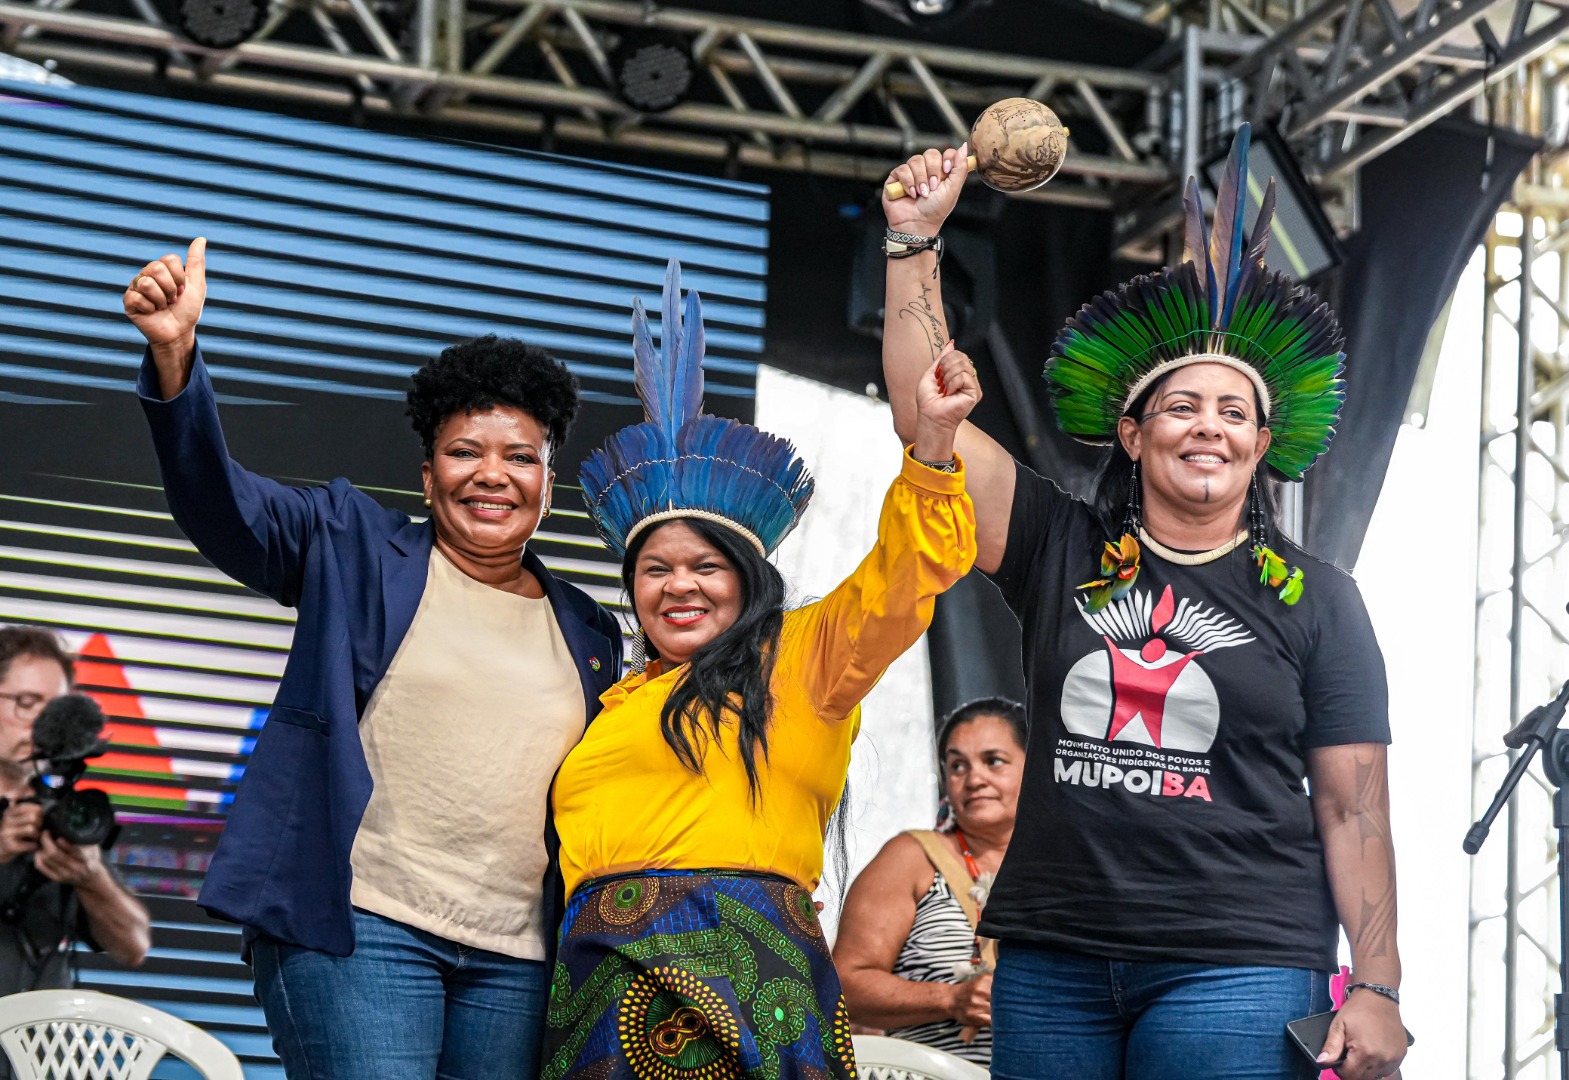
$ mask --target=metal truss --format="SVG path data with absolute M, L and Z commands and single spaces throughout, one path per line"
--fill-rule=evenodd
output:
M 1332 187 L 1382 152 L 1540 55 L 1569 30 L 1569 13 L 1543 0 L 1326 0 L 1304 10 L 1304 0 L 1215 0 L 1181 8 L 1201 24 L 1180 26 L 1165 1 L 1146 8 L 1136 0 L 1103 0 L 1121 12 L 1172 25 L 1172 47 L 1146 70 L 1126 70 L 730 17 L 630 0 L 271 0 L 266 20 L 253 39 L 228 52 L 205 49 L 184 38 L 149 0 L 0 0 L 0 49 L 75 71 L 155 76 L 263 97 L 527 133 L 548 141 L 607 146 L 874 181 L 896 160 L 922 147 L 959 141 L 975 113 L 1002 96 L 1030 96 L 1046 102 L 1075 130 L 1074 147 L 1059 178 L 1032 197 L 1101 208 L 1135 206 L 1191 168 L 1224 128 L 1244 116 L 1279 123 L 1312 177 Z M 614 51 L 627 36 L 652 29 L 685 43 L 696 64 L 691 98 L 664 113 L 640 114 L 615 93 Z
M 1169 76 L 1171 107 L 1159 136 L 1176 175 L 1193 175 L 1204 158 L 1223 149 L 1236 125 L 1245 119 L 1274 126 L 1283 136 L 1336 226 L 1346 234 L 1358 228 L 1356 175 L 1364 165 L 1447 114 L 1493 99 L 1502 104 L 1495 117 L 1502 126 L 1532 126 L 1502 91 L 1528 67 L 1551 52 L 1569 33 L 1569 11 L 1545 0 L 1323 0 L 1306 7 L 1306 0 L 1212 0 L 1180 8 L 1191 23 L 1180 23 L 1165 0 L 1148 9 L 1147 19 L 1172 23 L 1173 36 L 1154 66 Z M 1174 195 L 1119 216 L 1116 247 L 1124 258 L 1156 259 L 1177 223 L 1180 207 Z
M 1548 52 L 1569 30 L 1569 12 L 1556 4 L 1527 0 L 1419 0 L 1401 13 L 1390 0 L 1325 0 L 1275 32 L 1268 43 L 1232 66 L 1227 74 L 1248 84 L 1248 114 L 1256 119 L 1276 118 L 1283 133 L 1321 178 L 1332 179 L 1356 171 L 1362 165 Z
M 1232 104 L 1251 120 L 1275 122 L 1317 181 L 1338 181 L 1439 118 L 1466 104 L 1546 53 L 1569 33 L 1569 15 L 1562 0 L 1318 0 L 1206 0 L 1198 4 L 1158 0 L 1145 6 L 1138 0 L 1093 0 L 1111 11 L 1142 7 L 1143 22 L 1170 24 L 1189 50 L 1203 55 L 1205 79 L 1226 86 Z
M 1569 672 L 1569 447 L 1569 201 L 1555 179 L 1551 152 L 1534 163 L 1487 239 L 1483 334 L 1472 805 L 1476 816 L 1485 808 L 1513 754 L 1503 748 L 1502 736 L 1524 712 L 1554 694 Z M 1506 830 L 1472 862 L 1469 973 L 1468 1076 L 1488 1080 L 1499 1075 L 1547 1080 L 1558 1072 L 1553 1036 L 1554 998 L 1559 971 L 1558 899 L 1550 786 L 1535 765 L 1509 806 Z M 1561 95 L 1560 78 L 1549 65 L 1537 64 L 1509 87 L 1508 100 L 1522 126 L 1550 135 L 1551 114 L 1538 106 Z
M 1200 153 L 1210 149 L 1203 129 L 1223 133 L 1242 119 L 1275 124 L 1312 180 L 1326 188 L 1347 182 L 1365 164 L 1447 114 L 1462 108 L 1551 51 L 1569 32 L 1569 13 L 1559 0 L 1322 0 L 1310 7 L 1273 0 L 1211 0 L 1191 12 L 1204 15 L 1204 23 L 1180 26 L 1167 55 L 1172 71 L 1181 71 L 1183 115 L 1176 118 L 1177 131 L 1190 131 Z
M 897 160 L 929 145 L 953 145 L 966 136 L 973 116 L 996 99 L 1016 95 L 1044 100 L 1094 153 L 1075 148 L 1058 179 L 1036 195 L 1055 202 L 1108 206 L 1119 186 L 1146 187 L 1166 183 L 1170 169 L 1137 132 L 1162 109 L 1167 80 L 1156 74 L 820 30 L 616 0 L 274 0 L 259 34 L 231 51 L 203 50 L 166 23 L 150 0 L 105 0 L 90 12 L 77 0 L 0 0 L 0 49 L 74 70 L 152 74 L 260 95 L 537 134 L 577 143 L 604 144 L 875 181 Z M 613 51 L 626 34 L 651 27 L 683 40 L 697 64 L 693 97 L 664 113 L 642 114 L 625 104 L 614 90 Z

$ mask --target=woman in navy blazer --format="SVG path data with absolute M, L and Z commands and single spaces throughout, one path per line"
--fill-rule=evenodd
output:
M 426 444 L 425 487 L 432 518 L 421 523 L 381 506 L 342 478 L 320 487 L 291 488 L 248 472 L 228 456 L 195 332 L 206 293 L 205 240 L 197 239 L 184 261 L 171 254 L 140 269 L 124 296 L 124 310 L 149 343 L 138 386 L 153 435 L 171 512 L 183 531 L 212 563 L 246 585 L 298 610 L 294 641 L 273 708 L 256 744 L 199 899 L 205 909 L 244 926 L 272 1039 L 290 1078 L 413 1080 L 533 1076 L 547 992 L 546 957 L 523 949 L 492 949 L 356 906 L 351 859 L 374 790 L 360 727 L 434 588 L 439 568 L 477 606 L 547 600 L 558 672 L 581 683 L 582 713 L 568 692 L 569 715 L 587 723 L 620 670 L 620 634 L 613 617 L 573 585 L 557 580 L 525 545 L 550 504 L 550 454 L 560 445 L 577 406 L 575 381 L 562 365 L 518 342 L 489 338 L 450 349 L 416 376 L 410 411 Z M 519 716 L 495 718 L 494 745 L 520 750 L 554 772 L 563 733 L 532 747 L 531 687 L 511 686 Z M 552 942 L 559 894 L 553 831 L 546 816 L 538 841 L 550 859 L 545 883 L 518 881 L 518 892 L 539 889 L 536 924 Z M 405 817 L 443 810 L 441 767 L 428 766 L 432 797 Z M 455 685 L 424 696 L 439 703 L 447 689 L 457 705 L 470 686 Z M 436 642 L 434 671 L 442 672 L 441 649 L 463 650 L 466 641 Z M 419 754 L 420 746 L 392 746 L 388 756 Z M 492 852 L 480 852 L 473 862 L 479 877 Z

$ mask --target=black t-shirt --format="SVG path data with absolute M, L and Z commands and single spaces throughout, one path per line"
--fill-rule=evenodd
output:
M 984 913 L 983 934 L 1119 959 L 1334 969 L 1338 925 L 1304 779 L 1309 748 L 1389 740 L 1383 660 L 1360 596 L 1351 577 L 1288 544 L 1276 545 L 1282 557 L 1305 570 L 1304 594 L 1290 607 L 1260 581 L 1249 544 L 1200 567 L 1171 564 L 1145 549 L 1136 585 L 1123 599 L 1090 616 L 1077 586 L 1098 577 L 1104 531 L 1086 505 L 1020 465 L 1005 558 L 993 577 L 1022 624 L 1031 731 L 1015 832 Z
M 56 882 L 45 881 L 31 894 L 14 925 L 0 921 L 0 996 L 33 990 L 70 988 L 73 984 L 69 942 L 82 941 L 97 949 L 91 935 L 88 920 L 73 889 Z M 22 858 L 0 866 L 0 902 L 7 902 L 27 879 L 29 863 Z

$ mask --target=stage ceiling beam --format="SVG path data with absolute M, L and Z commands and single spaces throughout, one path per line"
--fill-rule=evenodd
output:
M 405 26 L 388 25 L 387 8 L 360 0 L 279 0 L 259 34 L 229 52 L 203 49 L 167 26 L 146 0 L 125 0 L 122 14 L 83 11 L 66 0 L 0 0 L 0 48 L 71 69 L 153 74 L 290 100 L 350 106 L 425 119 L 554 135 L 557 139 L 863 179 L 873 185 L 896 161 L 928 145 L 949 145 L 963 136 L 969 118 L 1000 96 L 1038 96 L 1110 152 L 1071 154 L 1058 179 L 1032 196 L 1046 201 L 1108 208 L 1120 192 L 1162 186 L 1171 169 L 1127 118 L 1145 124 L 1167 94 L 1167 79 L 1152 73 L 823 30 L 615 0 L 422 0 Z M 709 80 L 718 102 L 688 100 L 663 113 L 639 114 L 616 95 L 608 56 L 627 31 L 651 27 L 682 38 L 696 60 L 696 78 Z
M 1247 87 L 1246 115 L 1254 121 L 1276 119 L 1310 175 L 1331 182 L 1350 176 L 1371 160 L 1545 54 L 1569 34 L 1569 13 L 1559 4 L 1530 0 L 1461 0 L 1444 3 L 1422 0 L 1398 10 L 1385 0 L 1323 0 L 1235 59 L 1225 74 Z
M 1222 149 L 1222 134 L 1242 118 L 1278 124 L 1341 227 L 1355 227 L 1354 177 L 1359 168 L 1439 118 L 1462 107 L 1569 36 L 1569 9 L 1545 0 L 1323 0 L 1304 11 L 1298 0 L 1212 0 L 1181 8 L 1198 26 L 1171 25 L 1176 36 L 1140 71 L 813 28 L 622 0 L 273 0 L 260 32 L 234 50 L 213 51 L 186 40 L 148 0 L 97 0 L 91 12 L 78 0 L 0 0 L 0 49 L 77 71 L 160 78 L 278 100 L 528 134 L 550 145 L 603 146 L 864 181 L 870 189 L 898 160 L 924 147 L 957 142 L 968 119 L 997 98 L 1018 95 L 1044 100 L 1075 130 L 1074 147 L 1056 181 L 1022 197 L 1123 212 L 1119 229 L 1145 257 L 1146 218 L 1162 229 L 1170 215 L 1149 210 L 1183 167 Z M 626 35 L 649 29 L 670 35 L 691 50 L 699 94 L 664 113 L 640 114 L 615 93 L 611 56 Z M 1183 104 L 1187 89 L 1204 100 L 1196 114 Z

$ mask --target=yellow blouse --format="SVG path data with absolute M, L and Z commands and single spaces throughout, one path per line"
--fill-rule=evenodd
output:
M 952 475 L 922 466 L 906 454 L 900 477 L 893 483 L 883 505 L 876 546 L 852 575 L 822 600 L 787 613 L 772 681 L 773 701 L 766 762 L 759 758 L 760 801 L 753 805 L 731 722 L 721 745 L 709 743 L 701 776 L 685 768 L 662 738 L 659 714 L 681 669 L 631 674 L 601 695 L 603 710 L 565 760 L 555 780 L 553 802 L 567 896 L 588 878 L 647 869 L 747 869 L 773 872 L 814 890 L 821 875 L 825 826 L 843 791 L 852 743 L 860 728 L 859 704 L 885 671 L 930 626 L 935 598 L 971 569 L 976 553 L 974 509 L 965 491 L 963 466 Z

